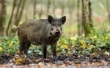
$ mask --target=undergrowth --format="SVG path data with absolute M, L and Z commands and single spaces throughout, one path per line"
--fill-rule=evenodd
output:
M 109 54 L 110 44 L 110 34 L 107 30 L 103 29 L 99 29 L 101 30 L 96 30 L 90 34 L 86 37 L 82 34 L 82 36 L 75 35 L 75 36 L 70 37 L 66 37 L 62 36 L 58 42 L 57 45 L 57 53 L 60 54 L 72 55 L 71 54 L 83 55 L 98 54 L 98 55 L 103 54 Z M 17 36 L 12 36 L 8 37 L 6 36 L 2 36 L 4 37 L 0 37 L 0 54 L 6 54 L 11 55 L 9 54 L 13 55 L 19 53 L 19 41 Z M 32 45 L 28 51 L 28 54 L 33 54 L 33 52 L 38 54 L 41 55 L 42 55 L 41 46 L 38 46 Z M 47 48 L 49 54 L 51 54 L 51 48 L 52 47 L 48 46 L 48 50 Z

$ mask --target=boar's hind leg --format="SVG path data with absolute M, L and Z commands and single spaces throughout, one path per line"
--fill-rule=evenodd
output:
M 25 45 L 24 54 L 27 54 L 29 48 L 31 44 L 27 41 Z
M 21 39 L 20 44 L 19 50 L 21 55 L 26 54 L 27 54 L 27 52 L 30 46 L 30 43 L 29 42 L 25 40 L 26 41 L 22 40 Z
M 25 42 L 21 41 L 20 42 L 19 50 L 21 55 L 25 54 L 24 53 L 24 43 Z

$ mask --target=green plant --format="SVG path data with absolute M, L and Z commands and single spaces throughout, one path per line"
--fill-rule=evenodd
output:
M 18 49 L 18 46 L 19 44 L 17 36 L 13 37 L 9 37 L 3 36 L 4 37 L 0 37 L 0 48 L 3 50 L 0 50 L 0 53 L 3 54 L 15 54 Z

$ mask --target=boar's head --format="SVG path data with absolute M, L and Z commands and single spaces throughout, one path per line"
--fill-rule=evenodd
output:
M 66 21 L 66 16 L 64 16 L 60 18 L 53 18 L 53 17 L 49 15 L 48 17 L 48 21 L 51 25 L 51 29 L 50 34 L 54 36 L 60 36 L 62 33 L 62 23 L 63 25 Z

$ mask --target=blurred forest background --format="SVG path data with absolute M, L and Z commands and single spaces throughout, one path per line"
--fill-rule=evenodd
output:
M 20 55 L 18 50 L 19 46 L 18 36 L 16 36 L 16 33 L 14 29 L 13 31 L 14 26 L 19 26 L 19 24 L 22 24 L 25 20 L 30 19 L 38 19 L 36 20 L 42 19 L 46 19 L 48 15 L 52 15 L 53 17 L 57 17 L 59 18 L 63 16 L 66 16 L 67 20 L 65 24 L 63 26 L 63 34 L 59 40 L 57 44 L 57 53 L 60 57 L 60 55 L 64 55 L 73 57 L 72 60 L 76 61 L 77 60 L 73 58 L 77 58 L 78 62 L 79 62 L 86 59 L 94 62 L 94 59 L 95 57 L 95 61 L 105 59 L 109 61 L 110 61 L 110 0 L 0 0 L 0 55 L 9 55 L 13 56 L 16 54 Z M 42 53 L 41 46 L 31 46 L 29 50 L 28 49 L 28 54 L 31 55 L 36 56 L 36 54 L 42 55 Z M 48 49 L 48 54 L 52 54 L 51 51 L 50 46 L 48 46 L 47 51 Z M 19 59 L 14 60 L 15 64 L 19 64 L 18 61 Z M 3 64 L 4 60 L 3 59 L 0 63 L 2 62 Z M 16 57 L 17 56 L 13 57 L 16 58 Z M 108 63 L 109 65 L 110 63 L 110 62 Z M 96 65 L 96 64 L 97 63 L 93 64 Z M 0 60 L 2 59 L 1 57 Z
M 43 18 L 43 19 L 47 18 L 47 15 L 51 15 L 55 17 L 60 17 L 65 15 L 67 18 L 66 24 L 65 24 L 63 28 L 64 33 L 64 36 L 72 36 L 76 34 L 80 34 L 78 35 L 84 34 L 84 28 L 81 27 L 84 26 L 83 20 L 84 20 L 82 8 L 83 5 L 81 0 L 0 0 L 0 35 L 11 35 L 13 34 L 13 30 L 12 29 L 14 25 L 18 26 L 20 24 L 24 22 L 25 20 L 30 19 L 39 19 Z M 88 19 L 87 18 L 88 22 L 86 24 L 90 23 L 90 26 L 94 27 L 99 29 L 104 27 L 104 24 L 107 24 L 109 27 L 110 21 L 110 10 L 109 6 L 110 6 L 109 2 L 110 0 L 86 0 L 89 2 L 85 4 L 87 10 L 85 11 Z M 88 29 L 87 27 L 86 29 Z

